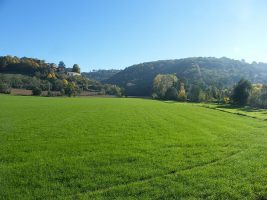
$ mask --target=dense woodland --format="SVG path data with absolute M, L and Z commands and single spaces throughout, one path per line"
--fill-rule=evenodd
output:
M 105 70 L 106 69 L 102 69 L 100 70 L 93 70 L 90 72 L 83 72 L 82 75 L 90 79 L 92 79 L 98 81 L 104 81 L 110 78 L 122 70 L 113 69 Z
M 80 68 L 78 64 L 74 64 L 72 68 L 67 68 L 62 60 L 58 65 L 51 63 L 47 63 L 43 60 L 36 59 L 27 57 L 19 58 L 15 56 L 2 56 L 0 59 L 0 92 L 5 93 L 9 93 L 11 88 L 15 88 L 26 89 L 32 90 L 34 95 L 40 95 L 42 91 L 48 91 L 49 96 L 53 95 L 53 91 L 58 91 L 60 95 L 74 96 L 79 94 L 84 91 L 92 92 L 100 94 L 107 94 L 121 96 L 122 92 L 120 88 L 114 85 L 106 84 L 102 84 L 98 81 L 92 80 L 80 75 Z
M 243 61 L 234 60 L 227 58 L 199 57 L 195 58 L 189 58 L 174 60 L 166 60 L 153 62 L 149 62 L 131 66 L 120 72 L 104 82 L 105 83 L 115 84 L 121 87 L 125 88 L 126 95 L 133 96 L 150 96 L 153 92 L 153 79 L 159 74 L 175 74 L 178 79 L 183 81 L 187 88 L 191 85 L 198 85 L 204 89 L 213 86 L 220 89 L 231 87 L 235 84 L 242 78 L 246 79 L 253 83 L 267 83 L 267 64 L 254 62 L 250 64 Z

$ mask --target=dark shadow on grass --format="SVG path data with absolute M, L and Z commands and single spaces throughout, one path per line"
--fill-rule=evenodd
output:
M 179 103 L 178 101 L 164 100 L 159 100 L 159 101 L 170 104 Z
M 265 109 L 251 107 L 249 106 L 239 107 L 241 106 L 236 106 L 228 104 L 224 104 L 226 105 L 218 105 L 217 108 L 233 109 L 236 109 L 241 111 L 250 112 L 260 112 Z

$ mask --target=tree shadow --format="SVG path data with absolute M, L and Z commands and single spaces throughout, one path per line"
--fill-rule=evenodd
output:
M 217 108 L 233 109 L 240 110 L 238 111 L 253 112 L 261 112 L 265 110 L 265 109 L 260 108 L 256 108 L 248 106 L 243 107 L 231 105 L 227 104 L 229 105 L 218 105 Z

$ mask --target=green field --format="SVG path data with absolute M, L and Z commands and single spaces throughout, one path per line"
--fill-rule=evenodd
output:
M 265 109 L 260 109 L 249 107 L 239 108 L 233 107 L 230 105 L 225 105 L 211 104 L 202 103 L 198 104 L 195 104 L 201 106 L 208 108 L 214 109 L 222 111 L 239 115 L 241 115 L 249 117 L 263 120 L 267 121 L 267 110 Z
M 63 98 L 23 97 L 0 95 L 0 199 L 260 199 L 265 199 L 267 195 L 267 121 L 202 107 L 194 104 L 163 102 L 150 100 L 123 98 Z

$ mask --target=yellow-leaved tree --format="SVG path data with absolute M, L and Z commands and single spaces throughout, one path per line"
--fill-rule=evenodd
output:
M 153 84 L 153 88 L 154 94 L 152 95 L 156 98 L 164 99 L 165 97 L 165 95 L 168 89 L 172 87 L 176 84 L 178 80 L 175 74 L 158 74 L 154 79 Z
M 184 86 L 184 83 L 180 83 L 180 89 L 178 95 L 178 100 L 181 101 L 186 101 L 187 98 L 186 93 Z

